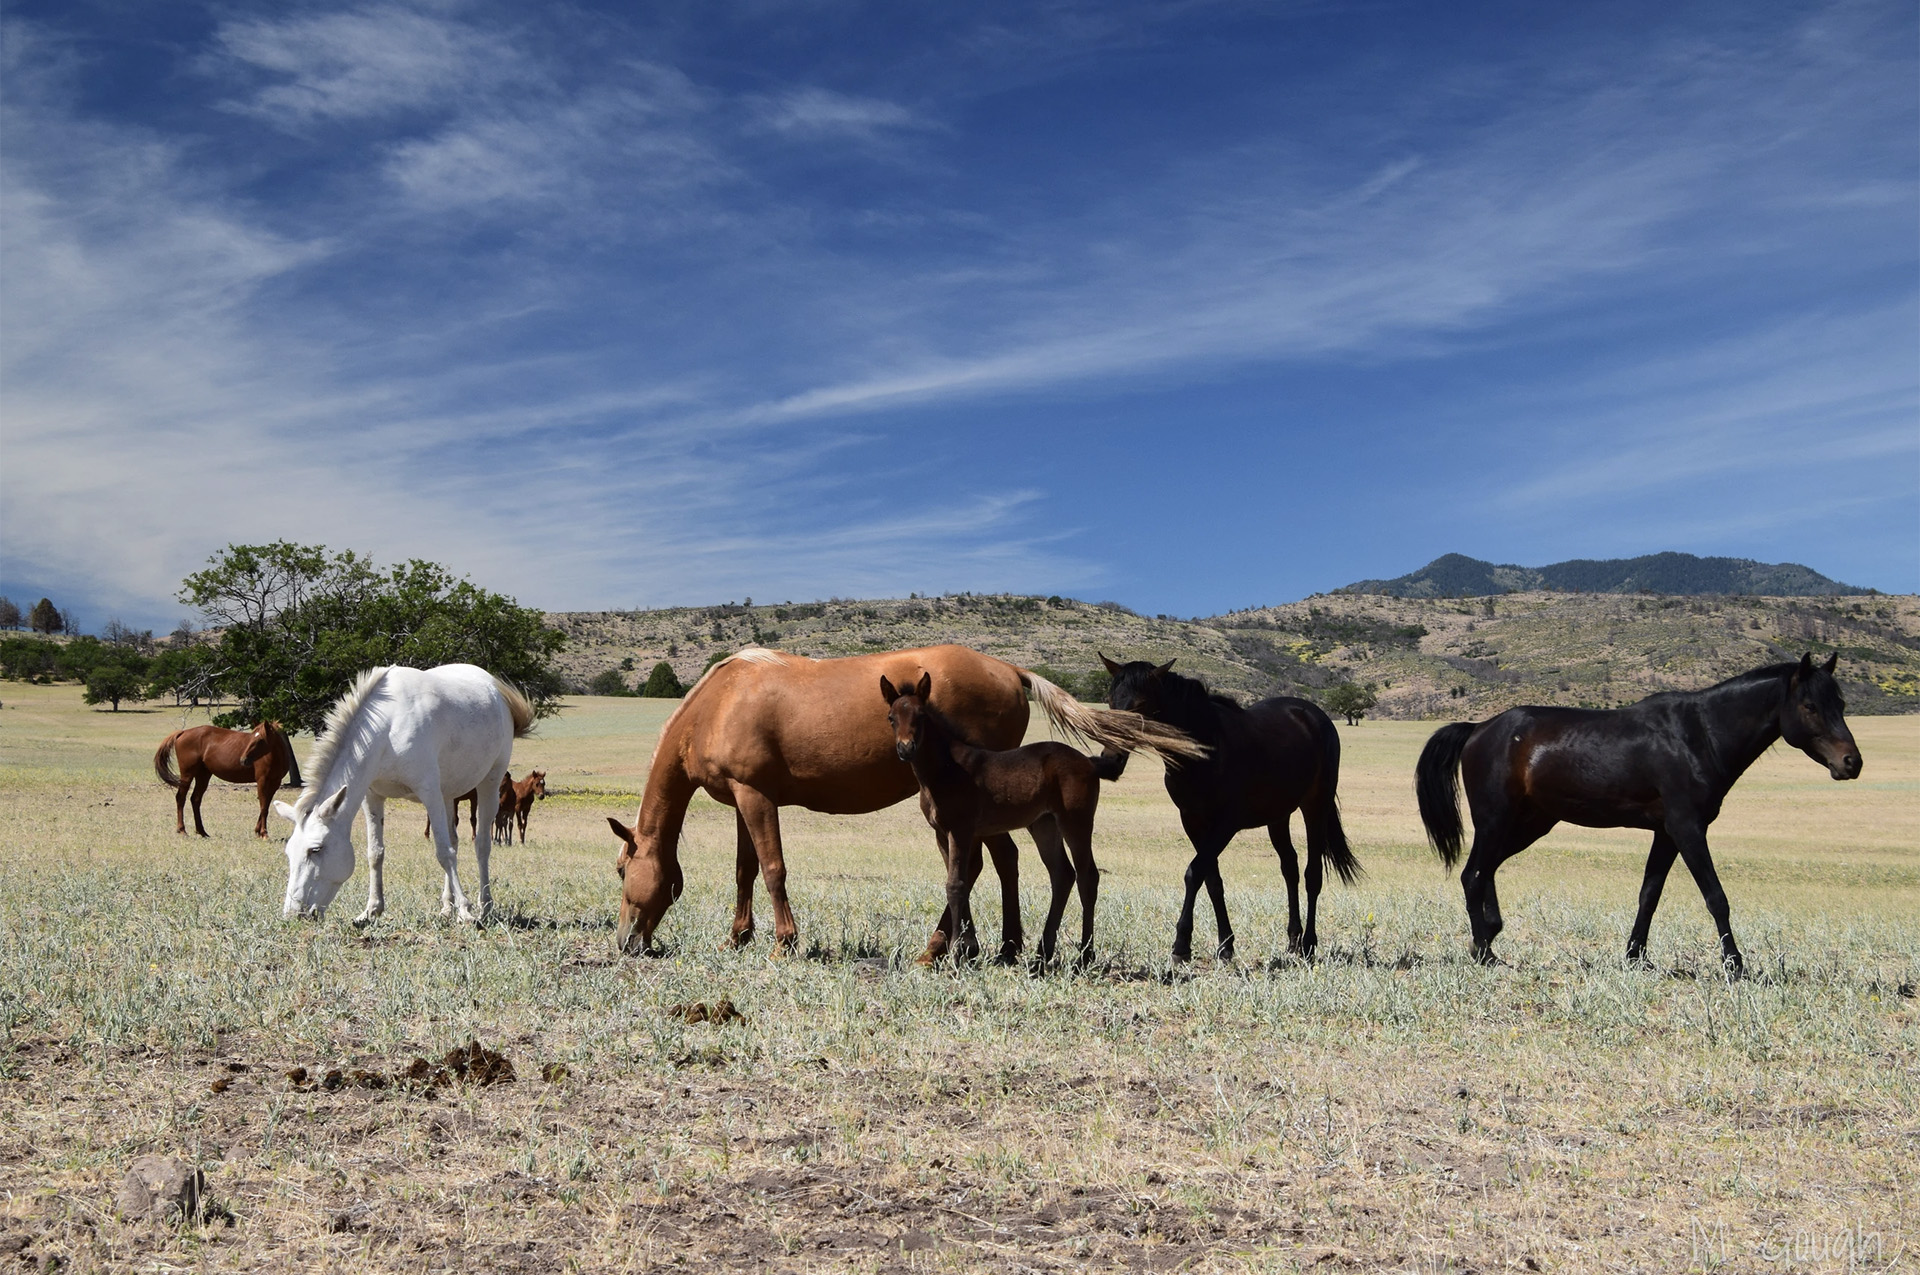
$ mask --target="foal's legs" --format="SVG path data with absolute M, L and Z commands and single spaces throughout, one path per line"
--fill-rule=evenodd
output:
M 369 871 L 369 893 L 367 907 L 355 920 L 355 925 L 364 925 L 377 918 L 384 910 L 383 869 L 385 853 L 384 837 L 385 797 L 370 792 L 365 800 L 365 812 L 367 835 L 367 859 Z
M 192 807 L 195 818 L 195 830 L 200 837 L 208 837 L 202 818 L 202 800 L 212 778 L 211 769 L 200 772 L 195 778 L 191 796 Z
M 1645 951 L 1649 937 L 1651 921 L 1661 896 L 1666 878 L 1679 851 L 1678 843 L 1663 829 L 1656 832 L 1646 867 L 1639 898 L 1639 909 L 1627 944 L 1627 958 L 1630 963 L 1646 964 Z
M 1039 960 L 1043 965 L 1052 960 L 1056 949 L 1057 930 L 1076 876 L 1065 849 L 1060 824 L 1053 816 L 1046 816 L 1030 826 L 1028 831 L 1034 838 L 1041 860 L 1048 873 L 1051 885 L 1050 902 L 1038 951 Z
M 1018 849 L 1010 834 L 1001 833 L 988 835 L 984 840 L 985 847 L 993 862 L 1001 887 L 1003 923 L 1000 964 L 1014 964 L 1025 943 L 1021 914 L 1018 883 Z M 973 870 L 976 878 L 982 867 L 977 862 Z
M 786 875 L 777 805 L 758 790 L 735 780 L 732 787 L 736 810 L 749 831 L 773 907 L 775 924 L 775 946 L 777 951 L 791 950 L 797 939 L 797 931 L 786 892 Z
M 971 887 L 981 871 L 982 863 L 981 839 L 969 831 L 963 833 L 949 832 L 947 836 L 947 886 L 948 910 L 954 923 L 952 953 L 956 963 L 973 960 L 978 954 L 979 946 L 970 904 Z
M 1304 941 L 1300 915 L 1298 890 L 1299 874 L 1297 855 L 1290 837 L 1290 812 L 1268 826 L 1269 839 L 1277 854 L 1287 883 L 1289 900 L 1288 951 L 1295 955 L 1311 955 L 1313 944 Z
M 1095 911 L 1099 886 L 1099 870 L 1092 854 L 1093 809 L 1071 812 L 1061 818 L 1066 842 L 1072 854 L 1072 878 L 1077 884 L 1082 910 L 1082 929 L 1079 958 L 1083 964 L 1092 958 Z

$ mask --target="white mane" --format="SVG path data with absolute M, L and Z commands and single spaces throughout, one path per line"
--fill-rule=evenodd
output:
M 332 768 L 352 733 L 350 729 L 360 709 L 386 674 L 388 668 L 376 667 L 359 674 L 346 694 L 329 709 L 323 728 L 308 762 L 309 782 L 296 801 L 294 808 L 303 814 L 314 806 L 325 792 Z
M 678 717 L 692 701 L 695 694 L 714 673 L 729 663 L 736 661 L 777 665 L 802 662 L 811 662 L 808 657 L 793 655 L 760 647 L 749 647 L 715 662 L 707 669 L 685 693 L 680 704 L 669 717 L 661 729 L 660 740 L 664 740 Z

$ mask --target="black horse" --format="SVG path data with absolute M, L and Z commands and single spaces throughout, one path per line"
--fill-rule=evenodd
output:
M 1289 886 L 1289 951 L 1310 958 L 1317 945 L 1316 913 L 1324 860 L 1350 885 L 1362 871 L 1346 840 L 1336 804 L 1340 746 L 1336 725 L 1319 707 L 1302 698 L 1272 697 L 1245 708 L 1228 697 L 1210 693 L 1202 682 L 1145 661 L 1119 664 L 1100 656 L 1113 681 L 1108 704 L 1178 728 L 1211 751 L 1205 758 L 1168 764 L 1165 782 L 1195 853 L 1185 875 L 1185 898 L 1176 930 L 1173 958 L 1190 960 L 1196 894 L 1204 883 L 1215 910 L 1220 957 L 1232 958 L 1235 946 L 1218 865 L 1219 856 L 1238 831 L 1265 826 Z M 1305 926 L 1300 916 L 1298 863 L 1288 823 L 1295 810 L 1302 810 L 1308 844 Z
M 1561 820 L 1588 827 L 1636 827 L 1655 833 L 1627 951 L 1628 960 L 1643 963 L 1650 923 L 1676 854 L 1684 859 L 1718 928 L 1728 975 L 1738 978 L 1744 965 L 1730 928 L 1728 904 L 1711 859 L 1705 834 L 1732 786 L 1763 752 L 1781 738 L 1828 768 L 1834 780 L 1856 779 L 1863 763 L 1844 718 L 1844 702 L 1833 674 L 1838 656 L 1817 667 L 1806 655 L 1801 661 L 1761 667 L 1701 691 L 1657 694 L 1617 711 L 1518 706 L 1480 725 L 1457 722 L 1432 735 L 1416 766 L 1416 790 L 1421 816 L 1434 849 L 1449 868 L 1458 860 L 1462 838 L 1456 770 L 1464 773 L 1475 834 L 1462 879 L 1476 960 L 1492 962 L 1491 944 L 1503 926 L 1493 879 L 1500 864 L 1531 845 Z

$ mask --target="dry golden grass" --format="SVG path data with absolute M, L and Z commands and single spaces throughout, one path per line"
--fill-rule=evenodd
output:
M 0 1194 L 0 1260 L 63 1258 L 70 1268 L 343 1270 L 958 1269 L 1852 1270 L 1915 1262 L 1920 898 L 1920 719 L 1856 719 L 1866 777 L 1838 785 L 1799 754 L 1776 749 L 1737 787 L 1713 839 L 1754 979 L 1730 987 L 1714 977 L 1716 946 L 1696 889 L 1677 873 L 1654 931 L 1655 973 L 1619 962 L 1646 847 L 1641 835 L 1562 829 L 1502 871 L 1505 968 L 1470 965 L 1458 888 L 1424 849 L 1411 804 L 1411 764 L 1431 724 L 1371 723 L 1343 732 L 1345 821 L 1369 878 L 1323 896 L 1319 963 L 1284 960 L 1285 890 L 1263 838 L 1245 834 L 1223 861 L 1242 962 L 1166 967 L 1185 844 L 1153 767 L 1136 764 L 1101 808 L 1100 965 L 1079 974 L 911 968 L 941 897 L 930 836 L 909 804 L 857 820 L 786 812 L 791 880 L 804 951 L 790 960 L 717 948 L 731 911 L 732 816 L 703 799 L 688 822 L 688 893 L 668 917 L 665 960 L 613 958 L 610 813 L 630 818 L 664 702 L 581 700 L 516 750 L 560 793 L 535 811 L 532 844 L 495 854 L 498 923 L 478 932 L 442 922 L 429 850 L 396 834 L 385 919 L 365 934 L 350 927 L 364 868 L 322 925 L 279 920 L 284 855 L 250 837 L 250 794 L 221 788 L 206 803 L 212 841 L 181 840 L 148 758 L 180 714 L 90 712 L 73 689 L 0 685 Z M 515 1084 L 418 1092 L 296 1086 L 287 1069 L 392 1071 L 473 1037 L 504 1051 L 519 1070 Z M 200 1163 L 223 1216 L 195 1227 L 114 1218 L 111 1194 L 132 1158 L 151 1151 Z M 745 1022 L 690 1025 L 671 1005 L 735 1002 Z M 1025 895 L 1031 936 L 1043 877 L 1029 854 Z M 993 932 L 992 877 L 977 901 Z

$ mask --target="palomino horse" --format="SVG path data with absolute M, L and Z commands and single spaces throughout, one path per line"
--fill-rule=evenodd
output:
M 1143 660 L 1120 665 L 1101 657 L 1112 678 L 1109 704 L 1176 727 L 1212 751 L 1205 760 L 1168 768 L 1164 782 L 1195 852 L 1185 875 L 1185 894 L 1172 951 L 1174 960 L 1190 960 L 1195 898 L 1204 884 L 1214 908 L 1220 957 L 1231 958 L 1236 950 L 1219 869 L 1219 857 L 1238 831 L 1265 826 L 1289 887 L 1289 951 L 1311 958 L 1317 946 L 1316 914 L 1324 861 L 1349 885 L 1362 871 L 1347 842 L 1336 802 L 1341 747 L 1337 729 L 1326 713 L 1306 699 L 1275 696 L 1244 707 L 1228 697 L 1210 693 L 1203 683 Z M 1307 908 L 1303 926 L 1298 896 L 1298 864 L 1288 825 L 1293 811 L 1300 810 L 1308 843 L 1306 872 Z
M 547 792 L 544 781 L 546 772 L 535 770 L 530 772 L 527 778 L 513 785 L 511 796 L 510 814 L 517 824 L 520 845 L 525 845 L 528 820 L 535 802 L 546 798 Z M 506 844 L 512 844 L 512 825 L 509 826 Z M 509 794 L 503 789 L 502 800 L 504 804 L 509 800 Z
M 385 805 L 389 798 L 404 798 L 425 804 L 444 875 L 442 914 L 455 911 L 463 921 L 476 921 L 456 872 L 457 845 L 450 816 L 453 799 L 471 789 L 479 794 L 475 839 L 480 917 L 492 906 L 487 862 L 500 780 L 509 766 L 513 742 L 532 726 L 533 710 L 516 689 L 474 665 L 453 664 L 425 670 L 396 666 L 365 671 L 332 710 L 307 768 L 316 776 L 293 807 L 275 802 L 275 811 L 295 824 L 287 845 L 289 876 L 283 911 L 286 916 L 320 916 L 354 872 L 350 819 L 363 802 L 366 808 L 369 902 L 357 923 L 369 922 L 384 910 L 383 878 Z
M 1563 820 L 1586 827 L 1637 827 L 1655 833 L 1626 957 L 1643 963 L 1652 917 L 1676 855 L 1684 859 L 1718 928 L 1727 974 L 1738 978 L 1745 965 L 1731 931 L 1729 907 L 1709 853 L 1706 832 L 1735 781 L 1780 738 L 1828 768 L 1835 781 L 1859 777 L 1862 761 L 1844 718 L 1844 703 L 1834 676 L 1837 654 L 1820 667 L 1803 660 L 1762 667 L 1700 691 L 1659 693 L 1622 709 L 1598 710 L 1528 706 L 1511 709 L 1484 723 L 1446 725 L 1432 735 L 1417 764 L 1416 789 L 1421 816 L 1433 847 L 1449 868 L 1458 860 L 1463 833 L 1458 807 L 1458 776 L 1464 776 L 1475 833 L 1462 879 L 1476 960 L 1492 963 L 1491 943 L 1503 927 L 1494 881 L 1496 869 Z
M 1124 768 L 1126 754 L 1115 752 L 1095 759 L 1057 741 L 1040 741 L 1011 750 L 991 751 L 970 746 L 940 712 L 930 706 L 931 674 L 923 674 L 918 683 L 900 691 L 883 675 L 879 682 L 898 756 L 910 764 L 918 784 L 921 810 L 940 842 L 947 865 L 947 909 L 954 922 L 953 954 L 957 960 L 970 960 L 978 951 L 970 906 L 971 888 L 981 869 L 981 847 L 984 836 L 1028 828 L 1051 878 L 1052 895 L 1038 954 L 1043 963 L 1051 960 L 1068 895 L 1077 882 L 1082 908 L 1081 961 L 1090 960 L 1099 871 L 1092 854 L 1092 833 L 1101 779 L 1116 780 Z
M 254 829 L 256 837 L 267 837 L 267 816 L 274 795 L 285 779 L 294 788 L 302 784 L 292 748 L 278 722 L 262 721 L 250 731 L 231 730 L 209 724 L 175 732 L 164 739 L 154 756 L 154 770 L 161 781 L 175 790 L 177 832 L 185 835 L 184 812 L 190 794 L 197 835 L 208 837 L 202 818 L 202 799 L 213 777 L 229 782 L 256 785 L 260 810 Z M 177 757 L 180 772 L 176 776 L 169 761 Z
M 1092 710 L 1032 672 L 959 646 L 948 645 L 819 661 L 753 647 L 716 664 L 695 685 L 662 729 L 634 828 L 608 820 L 623 844 L 616 866 L 623 879 L 618 938 L 622 950 L 635 954 L 651 950 L 654 931 L 683 886 L 677 846 L 688 803 L 701 790 L 736 810 L 736 908 L 730 941 L 743 945 L 753 937 L 752 897 L 754 876 L 763 872 L 774 911 L 776 944 L 790 948 L 798 934 L 788 902 L 778 807 L 792 804 L 827 813 L 858 814 L 881 809 L 914 794 L 919 787 L 910 767 L 901 762 L 873 689 L 880 676 L 912 686 L 927 672 L 935 677 L 934 703 L 968 740 L 995 750 L 1019 746 L 1028 722 L 1029 689 L 1052 721 L 1066 729 L 1120 747 L 1192 747 L 1179 733 L 1156 729 L 1136 716 Z M 1015 851 L 1010 837 L 1000 833 L 986 841 L 1003 884 L 1003 954 L 1020 943 Z M 935 955 L 953 932 L 951 917 L 944 917 L 928 950 Z

